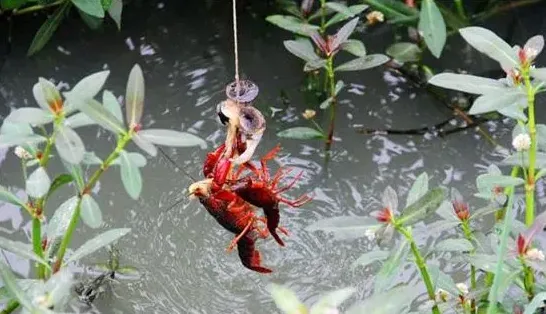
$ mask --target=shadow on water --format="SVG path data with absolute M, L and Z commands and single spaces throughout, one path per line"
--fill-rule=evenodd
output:
M 185 192 L 191 181 L 163 158 L 150 159 L 143 170 L 144 190 L 138 202 L 130 200 L 120 183 L 118 170 L 114 169 L 104 176 L 95 192 L 103 213 L 106 227 L 131 227 L 133 232 L 121 241 L 123 257 L 142 272 L 142 279 L 123 282 L 115 288 L 116 297 L 101 298 L 95 303 L 102 313 L 132 312 L 144 313 L 251 313 L 276 311 L 265 287 L 272 281 L 289 285 L 306 302 L 314 302 L 321 293 L 347 285 L 358 286 L 357 298 L 362 298 L 371 292 L 373 270 L 351 270 L 350 265 L 362 253 L 373 247 L 368 240 L 338 241 L 330 235 L 304 231 L 305 227 L 321 218 L 369 213 L 380 206 L 380 194 L 389 184 L 405 195 L 414 178 L 426 168 L 432 183 L 457 187 L 465 195 L 473 194 L 475 177 L 490 161 L 500 159 L 491 152 L 491 146 L 473 129 L 445 138 L 438 138 L 431 134 L 421 136 L 358 135 L 353 126 L 363 125 L 373 128 L 413 128 L 438 123 L 452 114 L 405 79 L 382 68 L 343 76 L 349 89 L 341 95 L 333 155 L 327 170 L 323 164 L 323 143 L 282 140 L 274 135 L 283 128 L 306 125 L 299 113 L 317 105 L 305 102 L 300 89 L 302 81 L 301 64 L 284 49 L 281 42 L 291 36 L 264 22 L 266 4 L 248 0 L 240 15 L 241 60 L 243 76 L 250 78 L 261 87 L 257 105 L 267 118 L 268 127 L 259 149 L 260 155 L 280 142 L 283 150 L 273 166 L 285 165 L 306 171 L 303 178 L 288 194 L 293 197 L 305 192 L 315 192 L 315 201 L 297 209 L 282 208 L 282 224 L 292 232 L 283 250 L 270 240 L 259 243 L 265 265 L 275 269 L 271 276 L 258 275 L 242 267 L 236 253 L 224 253 L 232 236 L 219 227 L 198 203 L 187 200 L 166 214 L 164 210 Z M 137 61 L 144 69 L 146 84 L 145 126 L 179 129 L 195 133 L 208 140 L 208 151 L 220 144 L 224 134 L 215 118 L 215 107 L 224 95 L 224 86 L 233 78 L 233 61 L 229 6 L 218 1 L 183 3 L 172 1 L 146 3 L 138 1 L 125 9 L 122 32 L 117 33 L 111 24 L 102 32 L 88 31 L 76 18 L 62 25 L 51 43 L 35 57 L 28 59 L 24 55 L 38 22 L 31 18 L 18 21 L 12 49 L 0 73 L 0 98 L 6 102 L 0 108 L 0 120 L 13 108 L 33 104 L 31 89 L 38 76 L 50 78 L 66 89 L 87 74 L 106 68 L 112 71 L 105 87 L 122 96 L 130 68 Z M 517 10 L 513 29 L 507 29 L 508 15 L 489 26 L 501 32 L 513 31 L 511 42 L 516 43 L 532 35 L 545 32 L 544 8 Z M 450 42 L 440 67 L 484 71 L 490 70 L 493 64 L 455 39 Z M 10 238 L 29 241 L 30 219 L 10 205 L 0 205 L 0 232 Z M 80 129 L 87 149 L 102 157 L 109 153 L 115 139 L 108 133 L 90 127 Z M 0 182 L 17 190 L 23 187 L 18 162 L 11 152 L 0 153 Z M 206 151 L 195 149 L 166 149 L 175 161 L 197 177 Z M 369 52 L 382 52 L 394 36 L 387 26 L 381 26 L 370 34 L 362 36 Z M 506 144 L 512 126 L 501 121 L 484 124 L 485 128 Z M 16 272 L 29 276 L 30 264 L 4 252 Z M 81 225 L 71 247 L 76 247 L 97 232 Z M 418 280 L 414 271 L 406 271 L 400 279 L 414 282 Z M 66 193 L 50 203 L 51 210 L 66 198 Z M 281 91 L 288 96 L 289 106 L 281 98 Z M 60 164 L 53 164 L 55 170 L 62 171 Z

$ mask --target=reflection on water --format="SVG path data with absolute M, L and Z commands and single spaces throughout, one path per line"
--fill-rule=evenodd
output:
M 383 69 L 347 74 L 343 78 L 348 87 L 339 104 L 338 127 L 333 159 L 325 166 L 322 143 L 281 140 L 274 135 L 283 128 L 306 125 L 300 114 L 307 107 L 299 90 L 301 79 L 301 64 L 287 53 L 280 43 L 288 34 L 268 26 L 259 18 L 252 20 L 247 16 L 242 19 L 241 52 L 244 75 L 259 84 L 261 92 L 257 105 L 268 119 L 268 129 L 257 152 L 263 154 L 280 142 L 283 148 L 278 158 L 269 164 L 274 172 L 279 166 L 293 167 L 293 174 L 305 170 L 301 181 L 286 195 L 293 197 L 309 192 L 314 193 L 314 201 L 299 208 L 282 207 L 281 222 L 291 232 L 283 249 L 270 239 L 258 242 L 264 265 L 275 270 L 270 277 L 256 274 L 241 266 L 237 253 L 226 254 L 225 249 L 233 236 L 215 222 L 198 203 L 185 200 L 170 212 L 164 212 L 173 202 L 183 196 L 191 180 L 162 157 L 151 159 L 143 170 L 144 190 L 138 202 L 130 200 L 120 183 L 119 170 L 113 169 L 101 179 L 98 201 L 103 212 L 106 227 L 130 227 L 133 231 L 122 240 L 123 258 L 139 269 L 143 277 L 123 282 L 114 289 L 118 297 L 98 299 L 96 304 L 102 313 L 243 313 L 276 312 L 266 288 L 269 282 L 283 283 L 294 289 L 303 300 L 312 304 L 324 292 L 350 285 L 359 288 L 355 298 L 365 298 L 372 289 L 374 268 L 352 270 L 350 266 L 362 253 L 373 248 L 373 242 L 365 238 L 349 241 L 338 241 L 332 235 L 306 232 L 304 228 L 319 219 L 343 215 L 365 215 L 380 206 L 380 194 L 390 184 L 403 196 L 417 175 L 426 170 L 431 178 L 431 184 L 444 184 L 457 187 L 465 196 L 473 193 L 475 176 L 492 160 L 499 160 L 498 156 L 490 154 L 491 146 L 472 129 L 440 140 L 432 134 L 422 137 L 362 135 L 356 133 L 352 126 L 412 128 L 449 118 L 449 112 L 397 75 Z M 144 68 L 146 84 L 145 126 L 171 128 L 192 132 L 208 140 L 210 150 L 220 144 L 225 135 L 215 117 L 215 105 L 222 99 L 224 87 L 232 78 L 231 39 L 225 29 L 229 19 L 224 15 L 197 9 L 192 17 L 175 7 L 170 11 L 153 6 L 128 11 L 121 33 L 88 34 L 75 40 L 70 26 L 61 28 L 54 41 L 34 59 L 26 59 L 15 50 L 1 72 L 8 103 L 0 111 L 4 117 L 9 108 L 33 103 L 31 88 L 38 76 L 50 77 L 67 88 L 85 75 L 104 68 L 112 70 L 106 88 L 123 96 L 126 78 L 133 63 L 138 62 Z M 29 241 L 29 217 L 10 205 L 0 205 L 0 234 L 14 239 Z M 13 154 L 0 151 L 0 182 L 23 195 L 18 162 Z M 97 132 L 93 126 L 79 129 L 87 149 L 104 158 L 113 146 L 114 138 L 106 132 Z M 193 176 L 198 177 L 206 149 L 165 149 L 173 159 Z M 31 265 L 8 252 L 2 252 L 12 267 L 23 276 L 29 275 Z M 77 247 L 96 232 L 81 225 L 71 247 Z M 380 52 L 391 38 L 368 39 L 368 51 Z M 505 139 L 512 126 L 497 122 L 488 125 L 489 129 Z M 407 265 L 399 280 L 416 283 L 420 280 L 413 268 Z M 46 217 L 69 195 L 60 193 L 49 204 Z M 428 241 L 422 226 L 417 225 L 416 235 L 421 242 Z M 439 261 L 431 261 L 449 272 L 459 270 Z M 288 108 L 279 95 L 283 90 L 292 104 Z M 54 170 L 62 170 L 59 164 L 52 164 Z M 328 119 L 319 112 L 318 119 Z M 24 50 L 22 43 L 14 49 Z

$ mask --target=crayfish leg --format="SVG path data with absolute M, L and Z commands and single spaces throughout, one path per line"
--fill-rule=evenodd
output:
M 249 221 L 241 233 L 234 238 L 231 242 L 227 249 L 227 252 L 231 252 L 233 249 L 238 243 L 241 239 L 243 237 L 246 235 L 253 223 L 253 219 L 250 219 Z

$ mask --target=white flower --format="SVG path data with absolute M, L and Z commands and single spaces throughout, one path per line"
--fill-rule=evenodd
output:
M 545 261 L 545 256 L 543 252 L 535 248 L 531 248 L 533 249 L 529 249 L 526 253 L 526 256 L 528 259 L 541 261 Z
M 442 289 L 438 289 L 436 293 L 436 298 L 438 302 L 447 302 L 447 301 L 449 294 L 448 292 Z
M 364 234 L 368 239 L 368 240 L 373 241 L 375 238 L 375 234 L 374 230 L 370 229 L 367 229 Z
M 529 149 L 531 144 L 531 140 L 530 136 L 526 133 L 523 133 L 518 135 L 513 139 L 512 144 L 515 149 L 519 152 L 524 151 Z
M 456 286 L 459 291 L 464 295 L 468 294 L 469 293 L 469 289 L 468 286 L 464 283 L 457 283 Z
M 22 147 L 21 146 L 17 146 L 14 150 L 14 154 L 18 157 L 22 159 L 31 159 L 32 157 L 32 155 Z

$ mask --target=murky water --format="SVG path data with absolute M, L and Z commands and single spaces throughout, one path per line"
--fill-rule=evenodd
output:
M 133 231 L 122 240 L 122 261 L 137 267 L 143 276 L 137 280 L 124 280 L 115 287 L 115 296 L 100 298 L 96 304 L 101 313 L 260 313 L 276 311 L 266 289 L 268 282 L 287 284 L 307 303 L 312 303 L 325 291 L 351 285 L 359 288 L 352 300 L 361 299 L 370 293 L 373 282 L 373 271 L 351 270 L 349 265 L 372 245 L 366 240 L 336 241 L 331 235 L 305 232 L 305 227 L 321 218 L 352 214 L 365 215 L 379 206 L 380 194 L 389 184 L 405 195 L 415 176 L 426 170 L 432 178 L 430 183 L 457 187 L 465 196 L 473 193 L 475 176 L 492 160 L 499 160 L 491 152 L 492 146 L 473 129 L 447 137 L 360 135 L 353 126 L 406 129 L 437 123 L 449 117 L 450 112 L 429 96 L 384 68 L 344 75 L 343 79 L 349 87 L 341 95 L 333 160 L 325 167 L 322 143 L 277 139 L 276 132 L 287 127 L 307 125 L 299 113 L 316 104 L 306 104 L 300 90 L 302 64 L 288 53 L 280 43 L 291 35 L 263 22 L 263 4 L 255 4 L 241 12 L 240 49 L 242 72 L 258 84 L 261 90 L 257 105 L 267 117 L 267 131 L 258 151 L 262 154 L 280 142 L 284 149 L 272 167 L 289 166 L 306 171 L 298 186 L 288 193 L 293 197 L 308 192 L 315 192 L 315 201 L 297 209 L 282 208 L 282 222 L 291 232 L 286 248 L 279 248 L 271 239 L 258 243 L 265 265 L 275 270 L 270 277 L 256 274 L 242 267 L 236 253 L 226 254 L 225 249 L 232 237 L 215 222 L 197 202 L 186 201 L 168 213 L 164 210 L 184 193 L 191 181 L 163 158 L 149 159 L 147 167 L 143 169 L 144 189 L 139 201 L 133 201 L 125 194 L 116 168 L 106 173 L 96 191 L 107 228 L 130 227 Z M 223 88 L 233 77 L 232 44 L 228 3 L 213 3 L 210 9 L 204 3 L 180 4 L 175 1 L 127 7 L 122 31 L 117 33 L 111 24 L 103 33 L 89 31 L 76 20 L 67 21 L 42 53 L 31 59 L 23 57 L 36 23 L 18 29 L 13 49 L 0 73 L 0 93 L 6 104 L 0 108 L 0 122 L 10 108 L 33 104 L 31 89 L 38 76 L 52 78 L 63 86 L 71 86 L 85 75 L 106 68 L 112 71 L 105 87 L 122 96 L 130 68 L 137 62 L 144 68 L 146 85 L 145 125 L 189 131 L 207 139 L 209 151 L 223 140 L 224 133 L 215 119 L 215 105 L 224 97 Z M 30 227 L 28 216 L 7 205 L 0 205 L 0 232 L 2 236 L 28 241 Z M 467 49 L 460 55 L 461 42 L 454 39 L 441 66 L 479 71 L 491 70 L 492 63 Z M 519 43 L 529 36 L 546 31 L 546 22 L 539 18 L 546 10 L 535 7 L 534 11 L 518 11 L 513 39 Z M 17 158 L 10 152 L 0 152 L 0 182 L 15 189 L 23 189 Z M 90 127 L 79 129 L 87 148 L 102 157 L 109 153 L 114 140 L 108 133 Z M 174 159 L 194 176 L 199 176 L 206 149 L 167 149 Z M 363 37 L 369 52 L 382 52 L 392 38 L 392 32 L 385 26 Z M 510 125 L 498 122 L 483 125 L 507 146 Z M 26 277 L 31 269 L 29 263 L 5 252 L 17 272 Z M 71 247 L 75 247 L 97 232 L 81 225 Z M 49 204 L 51 211 L 69 195 L 61 195 Z M 417 278 L 411 269 L 400 279 L 415 282 Z M 495 25 L 499 31 L 506 32 L 506 18 Z M 281 91 L 289 95 L 290 105 L 281 100 Z M 86 259 L 90 263 L 102 261 L 104 255 Z M 54 170 L 62 170 L 59 164 L 53 164 Z

